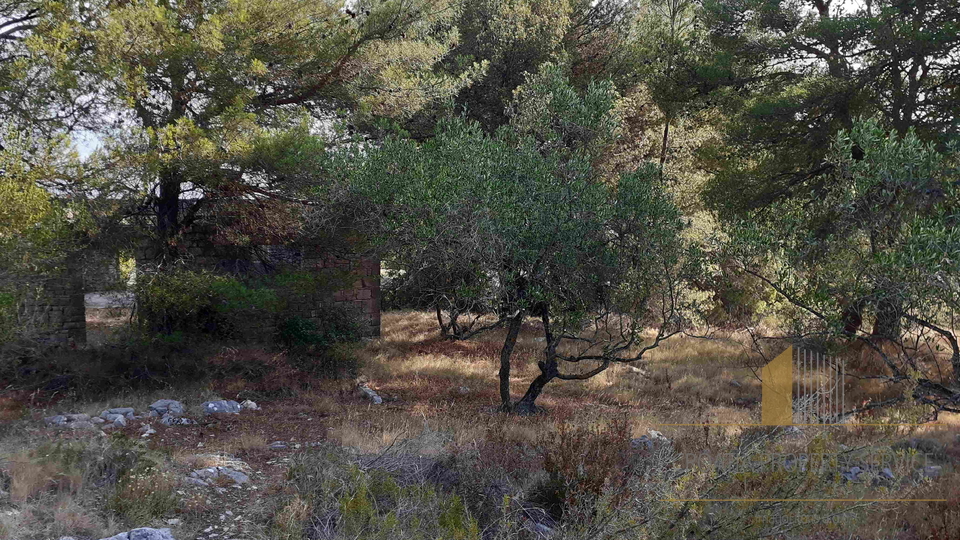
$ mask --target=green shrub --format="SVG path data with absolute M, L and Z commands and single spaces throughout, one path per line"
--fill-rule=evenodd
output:
M 221 337 L 233 337 L 241 334 L 251 321 L 259 321 L 266 317 L 272 317 L 279 309 L 280 303 L 275 292 L 271 288 L 251 286 L 235 278 L 204 271 L 178 270 L 142 276 L 136 287 L 137 307 L 137 317 L 141 325 L 147 330 L 169 336 L 179 332 L 187 334 L 205 334 Z
M 133 526 L 149 522 L 172 512 L 177 508 L 178 499 L 175 493 L 177 478 L 171 473 L 162 471 L 153 467 L 139 467 L 120 478 L 107 502 L 107 508 Z
M 362 323 L 355 312 L 337 306 L 327 305 L 318 310 L 317 317 L 311 319 L 295 316 L 284 319 L 278 326 L 278 335 L 280 342 L 289 347 L 304 347 L 322 349 L 327 349 L 338 343 L 346 343 L 358 341 L 362 335 Z
M 175 492 L 178 479 L 170 472 L 165 470 L 163 457 L 147 448 L 143 441 L 128 438 L 121 433 L 117 433 L 110 437 L 108 444 L 97 463 L 97 483 L 113 486 L 107 500 L 107 509 L 132 525 L 149 522 L 175 510 L 179 502 Z
M 118 432 L 108 438 L 49 442 L 34 448 L 23 450 L 7 463 L 4 475 L 9 478 L 9 488 L 14 499 L 22 502 L 47 491 L 78 492 L 83 486 L 114 487 L 121 485 L 125 479 L 144 471 L 154 471 L 162 469 L 163 460 L 160 456 L 150 451 L 142 441 L 131 439 Z
M 438 491 L 432 485 L 418 483 L 403 485 L 389 473 L 377 469 L 363 470 L 349 460 L 343 453 L 330 449 L 297 456 L 291 464 L 287 477 L 291 484 L 296 487 L 297 495 L 275 515 L 274 529 L 282 539 L 288 531 L 299 530 L 295 523 L 290 523 L 290 515 L 296 515 L 302 522 L 310 520 L 306 512 L 293 511 L 302 507 L 302 500 L 312 501 L 312 507 L 309 512 L 313 516 L 336 516 L 336 523 L 329 526 L 334 535 L 329 538 L 344 539 L 362 538 L 367 539 L 480 540 L 480 531 L 477 522 L 469 514 L 459 496 Z

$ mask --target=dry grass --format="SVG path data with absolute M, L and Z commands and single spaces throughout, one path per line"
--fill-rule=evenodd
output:
M 25 451 L 11 457 L 7 469 L 7 474 L 10 480 L 10 500 L 16 503 L 24 503 L 44 493 L 49 492 L 60 494 L 76 494 L 81 488 L 84 480 L 82 472 L 56 459 L 51 459 L 35 451 Z
M 692 412 L 697 421 L 729 423 L 758 421 L 760 409 L 749 405 L 760 402 L 760 387 L 739 336 L 731 335 L 721 339 L 703 340 L 683 337 L 670 340 L 652 352 L 641 366 L 642 374 L 625 366 L 615 366 L 599 376 L 584 382 L 551 382 L 538 402 L 545 408 L 557 414 L 584 409 L 584 403 L 591 403 L 590 409 L 630 410 L 640 433 L 661 424 L 690 422 Z M 420 312 L 391 312 L 383 315 L 382 338 L 367 344 L 360 353 L 364 361 L 364 372 L 378 391 L 398 397 L 405 405 L 405 412 L 447 423 L 458 417 L 470 419 L 464 429 L 479 415 L 489 416 L 498 404 L 497 381 L 498 357 L 504 330 L 492 331 L 468 341 L 452 341 L 439 338 L 434 315 Z M 514 355 L 511 382 L 514 399 L 518 399 L 538 372 L 536 363 L 542 349 L 535 324 L 528 324 L 522 329 Z M 391 429 L 360 427 L 361 436 L 352 429 L 337 427 L 336 432 L 339 440 L 391 437 Z M 349 436 L 340 435 L 344 431 L 351 431 Z
M 273 537 L 279 540 L 294 540 L 303 538 L 305 525 L 310 515 L 310 504 L 298 495 L 295 495 L 291 500 L 284 505 L 276 515 L 273 522 Z
M 63 497 L 58 500 L 53 509 L 53 527 L 51 531 L 54 536 L 79 535 L 91 535 L 99 531 L 101 525 L 99 517 L 89 510 L 81 505 L 73 497 Z

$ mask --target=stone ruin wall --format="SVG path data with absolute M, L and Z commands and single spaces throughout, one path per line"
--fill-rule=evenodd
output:
M 47 279 L 38 290 L 39 296 L 28 296 L 27 300 L 21 305 L 18 314 L 22 322 L 35 333 L 42 343 L 61 344 L 72 346 L 80 346 L 86 344 L 86 319 L 82 273 L 78 269 L 70 268 L 61 276 Z
M 287 295 L 289 309 L 283 313 L 287 316 L 299 316 L 317 323 L 325 304 L 353 310 L 365 322 L 364 335 L 370 337 L 380 336 L 380 260 L 345 254 L 334 255 L 316 246 L 263 246 L 261 251 L 267 254 L 270 267 L 316 272 L 333 280 L 338 280 L 347 286 L 335 291 L 320 290 L 312 294 Z M 43 341 L 52 344 L 82 345 L 86 343 L 86 311 L 84 297 L 85 292 L 101 292 L 96 288 L 106 283 L 116 283 L 119 273 L 115 254 L 101 254 L 83 257 L 84 264 L 71 267 L 62 278 L 47 280 L 42 297 L 26 303 L 21 310 L 25 316 L 32 317 Z M 233 273 L 262 272 L 265 264 L 233 246 L 216 245 L 199 233 L 188 241 L 189 264 L 194 268 Z M 254 320 L 244 334 L 254 340 L 271 341 L 276 329 L 274 320 Z M 147 259 L 142 252 L 138 257 L 137 267 L 142 269 Z
M 187 241 L 188 263 L 191 267 L 232 274 L 265 274 L 277 270 L 307 271 L 322 276 L 321 280 L 344 285 L 336 290 L 320 289 L 313 293 L 303 294 L 280 290 L 276 291 L 287 301 L 287 308 L 281 316 L 294 316 L 320 323 L 324 306 L 331 305 L 351 311 L 364 322 L 363 336 L 377 338 L 380 334 L 381 313 L 380 262 L 376 259 L 343 253 L 335 254 L 321 246 L 307 245 L 279 245 L 259 246 L 260 256 L 252 256 L 249 251 L 232 246 L 218 245 L 209 241 L 209 237 L 195 232 Z M 269 341 L 275 333 L 277 321 L 273 320 L 250 321 L 244 332 L 259 341 Z
M 350 310 L 359 315 L 366 325 L 364 334 L 369 337 L 380 337 L 381 314 L 380 261 L 376 259 L 351 256 L 331 256 L 313 247 L 302 250 L 301 269 L 322 274 L 330 274 L 332 279 L 336 279 L 340 276 L 347 275 L 350 282 L 347 288 L 334 292 L 328 299 L 319 294 L 292 300 L 290 314 L 295 315 L 318 322 L 318 307 L 325 302 L 331 302 L 336 306 Z

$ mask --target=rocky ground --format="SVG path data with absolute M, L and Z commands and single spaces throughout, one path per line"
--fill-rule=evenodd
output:
M 236 376 L 171 385 L 161 390 L 116 392 L 94 402 L 80 396 L 42 401 L 26 392 L 0 394 L 0 516 L 0 538 L 15 540 L 102 540 L 277 540 L 393 537 L 383 532 L 346 536 L 350 519 L 345 513 L 362 490 L 381 490 L 385 473 L 432 518 L 449 505 L 433 493 L 458 493 L 489 536 L 501 524 L 515 526 L 518 540 L 577 538 L 544 499 L 545 464 L 574 460 L 578 465 L 563 473 L 576 477 L 578 469 L 615 480 L 627 454 L 649 460 L 675 459 L 659 480 L 645 480 L 644 488 L 656 485 L 662 499 L 688 473 L 698 496 L 711 491 L 739 495 L 777 494 L 795 472 L 815 471 L 817 493 L 867 500 L 874 498 L 950 498 L 960 476 L 960 425 L 945 417 L 939 426 L 896 428 L 856 426 L 835 428 L 797 427 L 769 432 L 723 424 L 748 423 L 758 415 L 758 388 L 733 355 L 724 357 L 712 349 L 678 348 L 638 369 L 626 368 L 585 384 L 557 385 L 544 395 L 545 414 L 525 419 L 497 414 L 496 347 L 485 341 L 461 343 L 434 340 L 430 318 L 405 314 L 386 317 L 386 338 L 363 345 L 361 377 L 309 381 L 281 366 L 256 381 L 241 370 Z M 881 530 L 899 531 L 883 538 L 919 539 L 923 521 L 936 503 L 852 504 L 844 526 L 864 538 L 880 538 Z M 705 475 L 704 465 L 760 433 L 779 468 L 776 473 L 737 477 L 731 484 Z M 276 352 L 224 347 L 213 363 L 275 362 Z M 518 387 L 536 371 L 523 361 L 534 356 L 538 344 L 532 338 L 518 344 Z M 332 499 L 323 502 L 331 487 L 317 483 L 317 476 L 332 475 L 341 486 Z M 667 510 L 646 504 L 618 509 L 620 515 Z M 831 462 L 805 456 L 811 448 L 835 457 Z M 669 425 L 711 422 L 718 427 L 705 429 Z M 883 463 L 870 458 L 883 452 L 900 460 Z M 623 455 L 604 461 L 602 451 L 614 448 Z M 430 538 L 474 538 L 461 531 Z M 825 538 L 819 529 L 799 539 Z M 421 484 L 434 491 L 404 491 Z M 707 462 L 691 461 L 691 456 L 707 456 Z M 125 465 L 123 476 L 110 472 Z M 612 429 L 622 418 L 623 430 Z

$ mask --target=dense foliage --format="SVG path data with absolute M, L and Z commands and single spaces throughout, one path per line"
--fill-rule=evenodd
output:
M 395 137 L 366 153 L 353 174 L 351 187 L 368 208 L 379 208 L 379 221 L 371 220 L 371 233 L 386 239 L 385 251 L 396 255 L 390 263 L 405 273 L 402 278 L 437 308 L 441 326 L 456 337 L 465 337 L 484 328 L 506 325 L 509 331 L 501 353 L 501 398 L 506 409 L 512 406 L 509 388 L 510 360 L 520 326 L 528 316 L 541 320 L 546 347 L 539 377 L 518 407 L 529 412 L 544 385 L 552 379 L 588 379 L 616 362 L 637 361 L 645 351 L 682 329 L 688 316 L 682 288 L 690 269 L 680 213 L 667 192 L 655 165 L 649 165 L 612 183 L 602 181 L 590 163 L 616 135 L 618 120 L 614 112 L 615 92 L 610 84 L 591 84 L 582 95 L 568 83 L 562 68 L 548 63 L 516 92 L 510 125 L 489 136 L 475 123 L 457 118 L 442 122 L 436 138 L 422 145 Z M 649 325 L 657 329 L 655 338 L 648 341 L 641 335 Z M 469 319 L 485 313 L 496 320 L 491 324 Z
M 942 145 L 958 136 L 956 110 L 960 103 L 958 55 L 960 50 L 957 14 L 960 5 L 954 0 L 840 2 L 827 0 L 781 1 L 743 0 L 704 2 L 703 20 L 710 30 L 713 68 L 703 85 L 722 113 L 716 117 L 724 134 L 717 144 L 704 148 L 704 164 L 716 173 L 704 194 L 712 206 L 727 216 L 762 207 L 776 200 L 804 194 L 830 180 L 831 161 L 826 157 L 831 140 L 840 128 L 849 130 L 857 116 L 877 116 L 885 127 L 904 137 L 911 128 L 920 140 Z
M 956 150 L 939 153 L 931 143 L 924 143 L 911 131 L 902 137 L 884 130 L 875 119 L 855 122 L 853 130 L 840 132 L 830 149 L 830 158 L 835 167 L 828 187 L 770 207 L 769 221 L 744 221 L 736 230 L 731 245 L 744 271 L 760 277 L 801 310 L 796 321 L 799 332 L 853 338 L 867 343 L 887 366 L 891 383 L 912 379 L 917 387 L 911 389 L 915 397 L 948 410 L 956 410 L 960 380 L 960 349 L 955 332 L 958 309 L 960 239 Z M 948 368 L 922 361 L 926 352 L 948 349 Z M 862 148 L 861 158 L 852 157 L 852 147 Z M 888 341 L 897 347 L 885 347 Z

